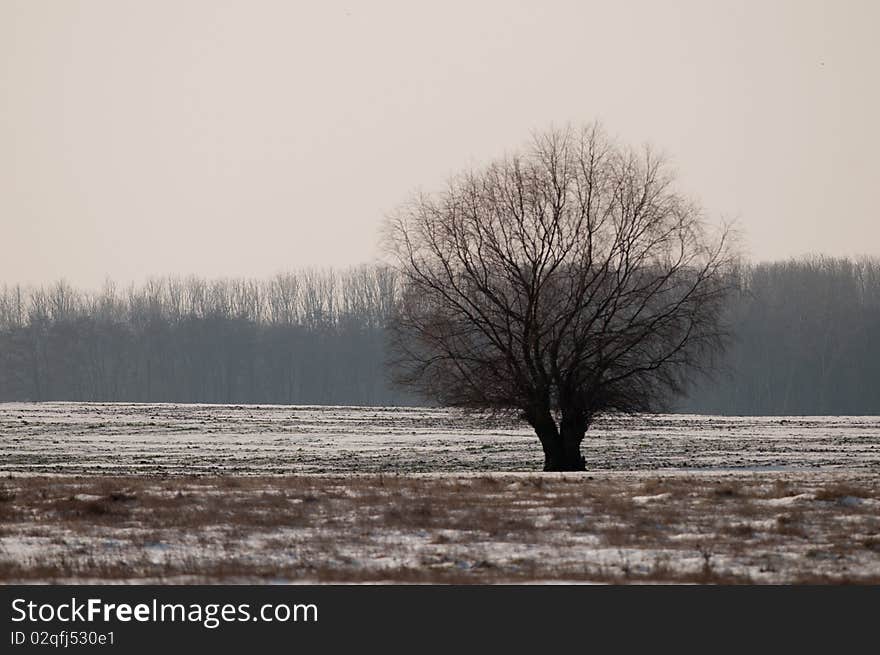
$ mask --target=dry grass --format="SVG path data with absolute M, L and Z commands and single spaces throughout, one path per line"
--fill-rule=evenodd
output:
M 815 496 L 816 500 L 832 501 L 837 502 L 848 497 L 862 499 L 869 498 L 873 499 L 878 497 L 877 492 L 877 488 L 866 484 L 856 484 L 850 481 L 842 482 L 836 481 L 824 485 L 816 491 Z
M 441 476 L 135 477 L 15 477 L 0 485 L 0 580 L 72 582 L 82 580 L 184 582 L 269 581 L 471 583 L 554 581 L 705 583 L 880 583 L 880 483 L 875 476 L 817 474 L 784 480 L 762 476 L 673 476 L 642 479 L 624 476 L 530 476 L 501 474 L 474 477 L 453 475 Z

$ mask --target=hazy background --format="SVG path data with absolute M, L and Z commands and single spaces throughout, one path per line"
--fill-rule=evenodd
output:
M 367 262 L 377 255 L 377 225 L 414 187 L 437 188 L 448 175 L 469 164 L 479 164 L 521 144 L 533 129 L 600 118 L 611 133 L 630 143 L 650 142 L 672 155 L 685 190 L 698 196 L 711 215 L 739 218 L 753 259 L 776 259 L 812 251 L 837 255 L 880 254 L 880 223 L 876 206 L 880 145 L 879 2 L 766 2 L 460 2 L 78 1 L 0 0 L 0 282 L 42 283 L 64 277 L 76 285 L 96 287 L 108 276 L 124 283 L 157 274 L 265 276 L 287 268 Z

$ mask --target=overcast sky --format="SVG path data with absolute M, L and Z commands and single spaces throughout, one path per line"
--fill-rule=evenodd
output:
M 553 1 L 313 2 L 141 0 L 0 1 L 0 282 L 42 283 L 61 278 L 95 288 L 108 276 L 126 283 L 159 274 L 266 276 L 291 267 L 364 263 L 377 257 L 378 223 L 415 188 L 435 189 L 460 168 L 486 162 L 522 144 L 534 129 L 598 119 L 623 143 L 651 143 L 672 157 L 683 190 L 699 199 L 710 216 L 738 218 L 752 259 L 773 259 L 813 252 L 880 255 L 880 216 L 876 202 L 880 180 L 880 2 L 736 1 Z

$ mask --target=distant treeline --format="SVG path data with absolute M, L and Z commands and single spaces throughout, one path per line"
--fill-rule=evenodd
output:
M 63 282 L 37 289 L 8 286 L 0 288 L 0 401 L 41 400 L 384 405 L 415 404 L 420 400 L 390 386 L 385 368 L 385 324 L 399 286 L 392 270 L 381 267 L 361 267 L 343 271 L 313 270 L 279 275 L 269 280 L 162 278 L 120 291 L 110 283 L 97 294 L 80 291 Z M 742 266 L 736 273 L 737 289 L 727 310 L 733 338 L 721 368 L 712 381 L 697 380 L 689 397 L 679 404 L 679 411 L 732 414 L 880 414 L 880 260 L 816 258 Z
M 313 270 L 279 275 L 266 281 L 235 279 L 159 278 L 121 292 L 110 283 L 99 293 L 84 293 L 63 282 L 41 289 L 4 288 L 0 294 L 0 400 L 46 400 L 377 405 L 414 403 L 412 398 L 389 387 L 384 365 L 384 320 L 390 311 L 395 292 L 395 275 L 384 267 L 363 267 L 340 272 Z
M 818 256 L 797 260 L 749 265 L 739 271 L 739 288 L 728 308 L 732 337 L 724 362 L 713 383 L 697 383 L 688 399 L 680 405 L 681 410 L 709 413 L 759 415 L 843 415 L 880 414 L 880 260 L 873 258 L 854 260 Z

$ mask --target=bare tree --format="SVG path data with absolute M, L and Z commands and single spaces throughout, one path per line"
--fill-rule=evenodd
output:
M 546 471 L 584 470 L 580 447 L 589 426 L 600 413 L 650 411 L 684 390 L 693 370 L 706 367 L 723 344 L 721 310 L 728 283 L 726 271 L 732 257 L 728 230 L 713 237 L 704 225 L 699 209 L 673 189 L 672 177 L 662 159 L 647 149 L 640 152 L 615 145 L 595 125 L 579 130 L 553 130 L 535 136 L 527 150 L 452 179 L 443 193 L 419 195 L 387 219 L 385 241 L 401 276 L 402 292 L 391 323 L 395 379 L 446 405 L 516 411 L 533 427 L 543 447 Z

